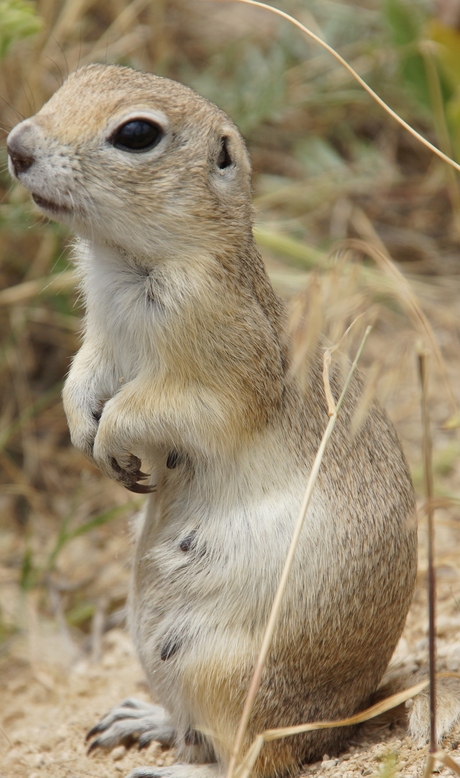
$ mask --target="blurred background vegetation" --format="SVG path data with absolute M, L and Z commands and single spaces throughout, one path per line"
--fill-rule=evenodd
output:
M 419 493 L 421 488 L 420 433 L 415 347 L 421 341 L 432 350 L 432 411 L 435 422 L 435 470 L 440 515 L 459 528 L 458 491 L 460 440 L 456 423 L 459 382 L 460 201 L 459 176 L 408 135 L 372 101 L 331 56 L 271 13 L 241 5 L 201 0 L 37 0 L 0 0 L 0 126 L 3 139 L 19 120 L 36 112 L 75 67 L 93 61 L 122 63 L 178 79 L 210 98 L 231 115 L 246 137 L 253 160 L 257 238 L 277 290 L 293 302 L 293 318 L 297 348 L 302 351 L 312 330 L 322 329 L 335 343 L 357 314 L 375 325 L 365 357 L 370 395 L 376 390 L 388 406 L 401 434 Z M 0 658 L 28 661 L 23 639 L 33 620 L 66 634 L 73 651 L 92 651 L 95 633 L 122 620 L 129 561 L 128 522 L 138 503 L 123 489 L 108 482 L 71 447 L 59 394 L 72 354 L 78 349 L 82 315 L 70 264 L 71 238 L 63 227 L 46 221 L 35 211 L 26 192 L 8 178 L 4 141 L 0 149 Z M 460 162 L 460 0 L 280 0 L 279 7 L 295 16 L 335 48 L 403 118 Z M 360 334 L 359 326 L 346 343 L 352 351 Z M 454 566 L 458 548 L 443 560 Z

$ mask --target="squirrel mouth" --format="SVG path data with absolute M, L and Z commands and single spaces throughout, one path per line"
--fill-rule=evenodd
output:
M 53 213 L 58 214 L 70 213 L 71 209 L 67 206 L 59 204 L 50 200 L 48 200 L 34 193 L 33 192 L 32 198 L 36 205 L 40 207 L 41 209 L 49 211 Z

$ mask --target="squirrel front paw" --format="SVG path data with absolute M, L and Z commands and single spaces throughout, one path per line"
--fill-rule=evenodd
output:
M 103 401 L 97 401 L 88 388 L 73 380 L 69 376 L 63 390 L 62 397 L 72 443 L 74 447 L 89 459 L 93 460 L 93 447 L 103 406 Z
M 94 442 L 98 429 L 98 416 L 92 413 L 89 417 L 79 418 L 77 423 L 72 423 L 68 414 L 68 418 L 71 441 L 74 447 L 89 459 L 93 460 L 93 450 Z
M 114 408 L 112 408 L 109 401 L 105 407 L 100 420 L 92 451 L 93 459 L 102 472 L 110 478 L 118 482 L 133 492 L 144 494 L 154 491 L 155 487 L 149 484 L 143 484 L 138 482 L 148 479 L 149 475 L 144 473 L 140 470 L 141 460 L 129 451 L 127 437 L 123 432 L 123 427 Z
M 111 456 L 108 461 L 104 459 L 104 466 L 101 465 L 101 461 L 97 459 L 94 460 L 105 474 L 122 484 L 126 488 L 134 493 L 146 494 L 154 491 L 155 487 L 151 485 L 138 483 L 138 482 L 149 478 L 149 475 L 144 473 L 140 470 L 141 460 L 133 454 L 122 454 L 118 453 L 116 458 Z

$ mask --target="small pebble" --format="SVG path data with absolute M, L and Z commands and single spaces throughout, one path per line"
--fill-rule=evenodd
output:
M 126 753 L 126 748 L 123 744 L 119 746 L 114 748 L 111 752 L 111 756 L 114 761 L 117 761 L 122 760 Z
M 60 741 L 67 740 L 69 736 L 69 729 L 67 725 L 63 724 L 57 729 L 55 734 L 59 740 Z
M 10 749 L 6 755 L 4 759 L 7 764 L 11 764 L 13 765 L 22 761 L 23 753 L 20 748 L 15 747 Z
M 40 753 L 35 753 L 37 754 L 32 754 L 27 756 L 27 761 L 31 767 L 38 768 L 45 766 L 46 762 L 44 755 Z

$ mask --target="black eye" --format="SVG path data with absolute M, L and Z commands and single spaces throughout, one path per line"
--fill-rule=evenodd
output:
M 230 155 L 228 148 L 228 141 L 227 137 L 221 137 L 221 145 L 219 155 L 217 161 L 217 165 L 220 169 L 224 169 L 228 167 L 234 163 Z
M 110 139 L 110 141 L 115 148 L 125 151 L 137 153 L 145 152 L 151 150 L 160 141 L 163 136 L 163 129 L 158 125 L 150 121 L 138 119 L 129 121 L 116 130 Z

